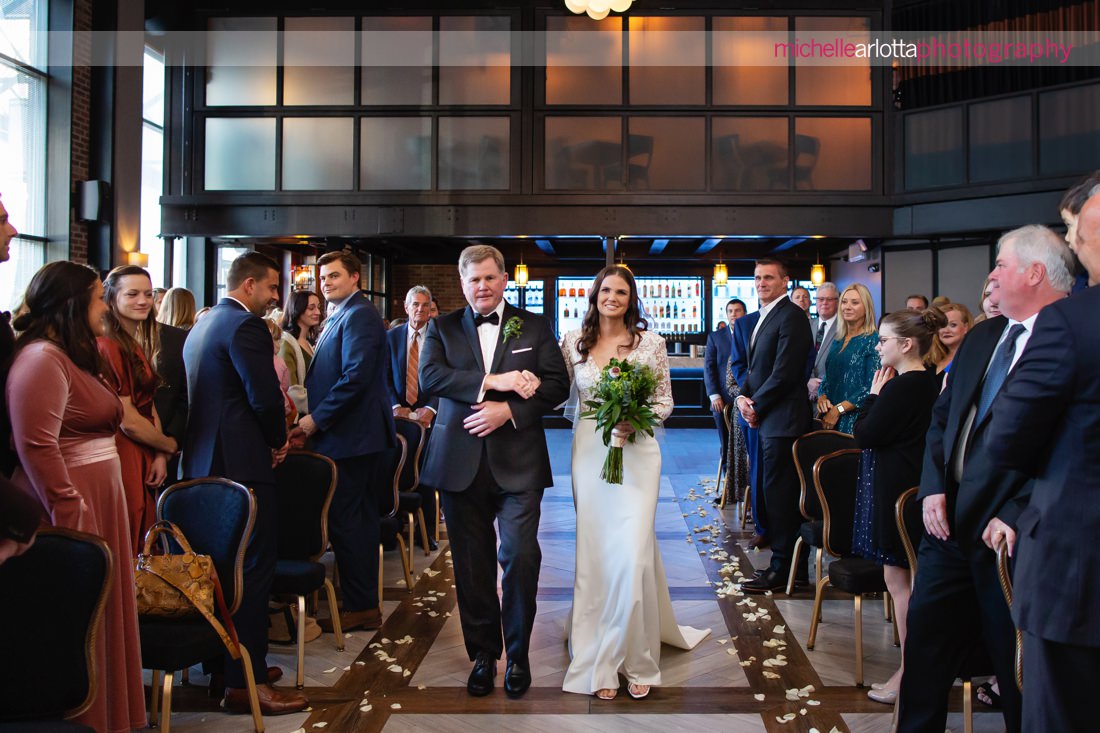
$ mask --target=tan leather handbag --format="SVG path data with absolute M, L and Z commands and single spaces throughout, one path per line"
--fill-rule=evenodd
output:
M 173 618 L 187 617 L 201 614 L 211 624 L 233 656 L 237 658 L 237 640 L 223 596 L 216 569 L 210 556 L 195 553 L 181 530 L 171 522 L 163 520 L 152 525 L 146 534 L 143 549 L 135 561 L 135 588 L 139 615 Z M 160 534 L 170 534 L 183 550 L 183 554 L 170 554 L 154 555 L 152 551 L 154 543 Z M 215 616 L 215 604 L 228 626 L 228 631 Z

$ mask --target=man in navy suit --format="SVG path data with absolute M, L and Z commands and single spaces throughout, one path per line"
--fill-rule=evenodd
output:
M 1023 731 L 1093 731 L 1097 726 L 1090 693 L 1100 685 L 1100 626 L 1096 622 L 1096 609 L 1100 607 L 1100 556 L 1094 549 L 1100 517 L 1099 496 L 1100 457 L 1100 288 L 1093 287 L 1044 308 L 1036 321 L 1034 333 L 993 407 L 989 432 L 991 461 L 999 468 L 1017 470 L 1036 478 L 1030 500 L 1013 527 L 991 521 L 984 538 L 992 545 L 1007 541 L 1015 556 L 1013 619 L 1024 634 L 1024 672 Z M 1100 283 L 1100 188 L 1098 184 L 1079 216 L 1075 250 L 1091 281 Z
M 998 580 L 994 554 L 983 544 L 982 533 L 992 516 L 1013 526 L 1023 507 L 1011 497 L 1027 497 L 1032 484 L 1019 472 L 997 470 L 990 459 L 996 441 L 987 430 L 998 409 L 994 400 L 1007 375 L 1010 380 L 1024 347 L 1041 334 L 1036 316 L 1045 306 L 1064 298 L 1072 284 L 1072 257 L 1067 247 L 1048 228 L 1029 226 L 1006 233 L 999 242 L 990 298 L 1004 314 L 975 325 L 959 348 L 942 394 L 936 403 L 927 436 L 919 494 L 926 533 L 920 543 L 915 584 L 909 607 L 899 705 L 899 732 L 908 733 L 942 729 L 946 722 L 949 691 L 975 646 L 983 642 L 997 677 L 1002 708 L 1008 733 L 1020 731 L 1020 694 L 1013 681 L 1015 632 Z M 893 702 L 887 693 L 879 702 Z
M 554 483 L 541 418 L 568 397 L 570 384 L 562 353 L 548 323 L 543 317 L 508 305 L 502 298 L 507 280 L 502 253 L 489 245 L 467 247 L 458 259 L 461 282 L 469 307 L 431 320 L 419 369 L 421 388 L 440 397 L 440 408 L 423 474 L 427 483 L 440 489 L 447 519 L 463 635 L 467 652 L 474 665 L 466 687 L 472 696 L 488 695 L 493 689 L 497 661 L 506 650 L 505 693 L 514 698 L 523 695 L 532 683 L 528 654 L 535 613 L 541 554 L 537 538 L 543 490 Z M 497 594 L 497 563 L 503 568 L 501 600 Z
M 732 345 L 732 326 L 738 318 L 745 314 L 746 308 L 742 301 L 733 299 L 726 304 L 725 309 L 728 321 L 731 327 L 712 331 L 708 335 L 704 353 L 704 384 L 711 406 L 712 414 L 720 436 L 723 459 L 727 455 L 728 435 L 723 414 L 726 405 L 731 399 L 725 388 L 726 369 Z
M 252 252 L 240 256 L 229 266 L 227 295 L 192 328 L 183 346 L 189 405 L 186 432 L 182 447 L 182 471 L 185 478 L 218 476 L 234 480 L 252 489 L 256 499 L 257 515 L 244 562 L 242 600 L 233 620 L 240 641 L 250 653 L 262 710 L 266 715 L 301 711 L 309 702 L 300 692 L 280 691 L 267 684 L 268 603 L 276 562 L 276 527 L 273 467 L 285 457 L 287 438 L 283 397 L 273 365 L 271 336 L 260 317 L 272 303 L 278 303 L 279 271 L 275 262 L 261 253 Z M 241 663 L 225 655 L 225 708 L 246 713 L 249 708 L 245 679 Z
M 297 429 L 312 442 L 313 449 L 337 462 L 337 483 L 328 514 L 329 535 L 337 563 L 344 600 L 340 621 L 344 631 L 379 628 L 382 621 L 378 584 L 380 529 L 379 501 L 375 493 L 387 478 L 379 475 L 379 454 L 397 445 L 385 374 L 389 361 L 384 324 L 375 307 L 359 289 L 361 263 L 353 254 L 329 251 L 318 260 L 322 291 L 333 310 L 318 341 L 305 381 L 309 402 L 309 414 L 301 418 Z M 333 630 L 331 618 L 318 621 L 324 631 Z
M 799 506 L 799 482 L 792 455 L 793 441 L 808 430 L 810 419 L 805 398 L 806 367 L 813 344 L 805 313 L 787 297 L 788 275 L 784 265 L 776 260 L 763 259 L 756 262 L 754 279 L 761 306 L 761 315 L 749 337 L 747 370 L 736 405 L 744 419 L 759 431 L 758 492 L 766 510 L 772 555 L 770 567 L 760 576 L 742 584 L 740 589 L 749 593 L 762 593 L 783 588 L 792 561 L 793 549 L 801 521 Z
M 756 477 L 759 466 L 758 450 L 759 446 L 759 437 L 757 429 L 749 424 L 735 407 L 733 414 L 740 424 L 746 440 L 746 447 L 749 460 L 749 473 L 754 534 L 748 544 L 753 548 L 767 546 L 766 529 L 765 502 L 759 495 L 759 482 Z M 729 364 L 735 381 L 739 387 L 745 384 L 748 368 L 749 341 L 752 333 L 760 317 L 759 311 L 755 311 L 740 318 L 731 326 L 732 342 Z
M 394 417 L 416 420 L 429 432 L 438 408 L 439 399 L 419 388 L 419 363 L 433 303 L 431 292 L 423 285 L 416 285 L 409 290 L 404 301 L 408 322 L 391 329 L 387 332 L 390 360 L 387 372 L 387 384 Z M 428 523 L 429 547 L 434 550 L 434 523 L 436 512 L 436 491 L 421 482 L 420 493 L 423 503 L 424 514 Z

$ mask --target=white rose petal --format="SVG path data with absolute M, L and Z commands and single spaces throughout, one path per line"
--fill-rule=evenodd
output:
M 318 722 L 320 723 L 316 723 L 311 727 L 316 728 L 323 728 L 327 726 L 329 724 L 326 722 Z
M 764 701 L 766 697 L 766 695 L 762 693 L 758 693 L 754 695 L 754 697 L 757 701 Z
M 397 703 L 392 703 L 390 707 L 394 710 L 399 710 L 402 708 L 401 704 Z
M 332 667 L 332 668 L 326 670 L 322 673 L 327 674 L 333 673 L 335 672 L 337 668 L 336 667 Z
M 403 669 L 400 665 L 394 664 L 388 667 L 387 670 L 392 672 L 399 673 L 403 671 Z
M 372 706 L 369 704 L 359 707 L 360 711 L 366 713 L 366 712 L 370 712 L 372 710 Z

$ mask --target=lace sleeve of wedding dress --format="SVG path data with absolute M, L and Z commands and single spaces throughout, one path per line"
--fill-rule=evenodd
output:
M 563 415 L 573 425 L 575 429 L 579 413 L 580 401 L 575 372 L 575 363 L 576 359 L 575 344 L 580 332 L 574 331 L 564 334 L 560 346 L 567 369 L 570 381 L 570 390 L 569 395 L 563 405 Z
M 657 334 L 652 334 L 652 353 L 646 354 L 647 360 L 652 360 L 658 380 L 657 388 L 654 397 L 654 410 L 660 419 L 662 423 L 671 415 L 674 407 L 671 384 L 669 364 L 665 340 Z

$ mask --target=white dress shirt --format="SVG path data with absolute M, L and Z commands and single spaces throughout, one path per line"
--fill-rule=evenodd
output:
M 788 298 L 787 294 L 780 295 L 780 297 L 768 304 L 759 308 L 760 316 L 751 335 L 750 345 L 754 345 L 757 334 L 764 322 L 772 311 L 783 299 Z
M 485 373 L 490 373 L 500 331 L 503 324 L 503 312 L 506 304 L 503 298 L 494 311 L 499 319 L 497 325 L 489 322 L 482 323 L 477 329 L 482 354 Z M 479 404 L 484 398 L 486 390 L 484 382 L 478 396 Z

